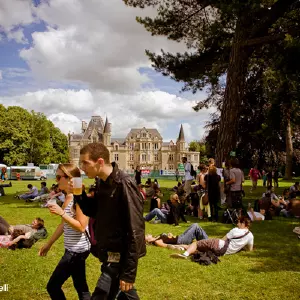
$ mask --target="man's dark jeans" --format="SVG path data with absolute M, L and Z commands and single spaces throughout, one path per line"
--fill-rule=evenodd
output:
M 59 263 L 53 273 L 47 285 L 47 290 L 52 300 L 65 300 L 66 298 L 61 288 L 64 283 L 70 276 L 72 277 L 74 286 L 78 294 L 80 300 L 90 300 L 90 295 L 86 279 L 86 267 L 85 262 L 90 252 L 88 251 L 81 253 L 76 253 L 66 250 L 64 255 L 61 259 Z
M 131 289 L 130 291 L 126 292 L 121 292 L 119 288 L 120 264 L 118 263 L 106 263 L 108 262 L 102 264 L 101 269 L 101 275 L 97 283 L 97 285 L 93 294 L 91 300 L 116 300 L 114 299 L 123 300 L 140 300 L 135 289 Z

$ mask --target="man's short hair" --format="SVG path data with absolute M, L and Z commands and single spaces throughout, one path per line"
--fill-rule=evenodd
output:
M 31 189 L 33 187 L 32 184 L 28 184 L 27 187 L 29 189 Z
M 99 158 L 102 158 L 104 160 L 105 164 L 109 164 L 110 162 L 110 154 L 108 148 L 102 143 L 91 143 L 86 145 L 80 150 L 80 154 L 83 155 L 88 154 L 90 159 L 96 162 Z
M 46 182 L 41 182 L 41 185 L 45 187 L 46 187 Z
M 233 168 L 239 168 L 239 163 L 238 159 L 234 158 L 230 160 L 232 161 L 230 163 Z
M 39 217 L 36 218 L 38 225 L 38 229 L 40 229 L 44 227 L 44 220 Z

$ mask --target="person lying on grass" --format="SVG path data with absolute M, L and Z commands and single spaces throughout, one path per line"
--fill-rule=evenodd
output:
M 253 234 L 249 231 L 250 224 L 250 220 L 242 215 L 238 220 L 237 227 L 228 232 L 222 239 L 209 239 L 197 241 L 192 243 L 183 254 L 175 253 L 170 256 L 176 258 L 186 259 L 197 252 L 205 252 L 212 251 L 215 255 L 220 256 L 236 253 L 243 249 L 245 250 L 252 251 L 253 249 L 254 239 Z
M 10 234 L 12 235 L 0 235 L 0 248 L 7 248 L 14 249 L 16 248 L 16 244 L 23 238 L 25 239 L 27 234 L 28 237 L 28 232 L 26 235 L 25 232 L 20 229 L 16 229 Z M 14 247 L 11 246 L 15 245 L 14 246 Z
M 260 209 L 260 211 L 258 212 L 254 211 L 252 207 L 250 207 L 247 213 L 248 215 L 252 222 L 253 221 L 261 221 L 265 220 L 265 213 L 266 213 L 264 209 Z
M 173 249 L 177 249 L 182 250 L 187 249 L 190 244 L 195 240 L 199 241 L 200 240 L 208 239 L 208 237 L 205 231 L 196 223 L 190 225 L 188 229 L 182 234 L 177 236 L 175 236 L 171 233 L 165 234 L 167 233 L 163 233 L 158 236 L 155 237 L 148 233 L 145 237 L 146 243 L 149 244 L 155 245 L 159 247 Z
M 40 218 L 39 217 L 33 220 L 31 224 L 17 225 L 10 225 L 4 218 L 0 216 L 0 235 L 8 235 L 12 233 L 15 229 L 19 229 L 25 232 L 25 234 L 29 232 L 30 232 L 32 236 L 34 234 L 38 231 L 44 228 L 44 220 L 43 220 Z

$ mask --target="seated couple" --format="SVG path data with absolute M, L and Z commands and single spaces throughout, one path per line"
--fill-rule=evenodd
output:
M 156 208 L 151 211 L 144 217 L 145 221 L 150 221 L 154 218 L 156 218 L 157 219 L 153 222 L 156 223 L 160 223 L 175 224 L 177 227 L 180 217 L 186 224 L 187 222 L 184 216 L 184 205 L 180 203 L 179 198 L 177 194 L 173 194 L 167 202 L 162 205 L 161 209 L 157 208 Z
M 250 224 L 250 220 L 243 216 L 238 219 L 237 227 L 228 232 L 222 239 L 203 239 L 192 243 L 186 250 L 183 254 L 175 253 L 170 256 L 174 258 L 179 258 L 186 259 L 190 256 L 199 252 L 206 252 L 210 251 L 219 256 L 227 255 L 236 253 L 243 249 L 245 250 L 252 251 L 254 243 L 254 237 L 249 228 Z
M 19 248 L 30 248 L 35 242 L 39 240 L 47 237 L 47 231 L 44 226 L 44 222 L 41 218 L 37 218 L 32 221 L 32 224 L 17 225 L 11 226 L 4 218 L 0 216 L 0 248 L 3 247 L 5 248 L 12 247 L 12 249 Z
M 28 190 L 29 191 L 25 193 L 17 196 L 14 196 L 19 199 L 25 200 L 25 202 L 28 202 L 33 199 L 44 194 L 49 192 L 48 188 L 46 186 L 46 182 L 42 182 L 41 185 L 41 191 L 39 192 L 37 187 L 33 186 L 32 184 L 28 184 L 27 186 Z

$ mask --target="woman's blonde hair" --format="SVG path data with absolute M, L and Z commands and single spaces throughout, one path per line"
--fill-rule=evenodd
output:
M 177 195 L 178 199 L 176 201 L 180 202 L 179 201 L 179 197 L 177 193 L 174 193 L 170 195 L 170 200 L 174 199 Z
M 212 165 L 212 167 L 211 165 L 208 169 L 208 173 L 211 175 L 216 175 L 217 173 L 217 168 L 216 167 Z
M 74 164 L 70 163 L 67 163 L 63 164 L 59 164 L 58 169 L 60 169 L 64 174 L 70 178 L 77 177 L 81 177 L 81 173 L 79 168 Z

